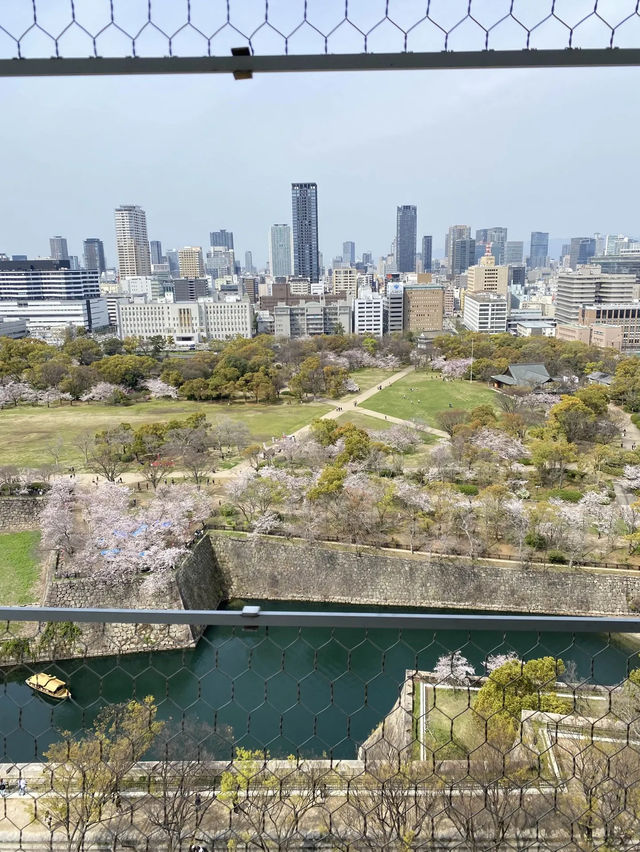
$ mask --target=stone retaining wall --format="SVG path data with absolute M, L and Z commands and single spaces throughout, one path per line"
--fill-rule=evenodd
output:
M 0 531 L 18 531 L 35 529 L 38 525 L 38 519 L 43 506 L 43 498 L 35 497 L 1 497 L 0 502 Z
M 376 606 L 397 606 L 587 616 L 633 616 L 630 603 L 640 597 L 640 575 L 603 573 L 583 569 L 524 567 L 488 563 L 431 559 L 425 554 L 402 554 L 368 550 L 358 556 L 352 547 L 293 541 L 271 536 L 243 537 L 236 535 L 212 534 L 214 552 L 230 596 L 241 598 L 297 600 Z

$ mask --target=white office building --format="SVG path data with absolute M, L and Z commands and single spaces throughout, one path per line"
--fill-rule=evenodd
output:
M 369 293 L 357 298 L 353 302 L 353 312 L 354 334 L 367 334 L 381 337 L 384 332 L 384 299 L 378 294 Z
M 204 298 L 194 302 L 167 302 L 138 300 L 128 304 L 120 302 L 116 303 L 118 336 L 122 338 L 129 336 L 147 338 L 157 335 L 173 339 L 176 345 L 186 347 L 198 344 L 208 339 L 224 340 L 239 336 L 249 338 L 253 335 L 253 310 L 249 299 L 230 301 L 217 301 L 211 298 Z
M 298 305 L 291 306 L 283 304 L 276 305 L 273 312 L 274 318 L 274 332 L 276 337 L 300 338 L 321 334 L 332 334 L 341 329 L 343 333 L 349 333 L 351 329 L 352 315 L 351 303 L 344 301 L 327 304 L 322 300 L 304 302 Z
M 0 300 L 17 300 L 21 299 L 36 300 L 79 300 L 100 298 L 100 274 L 97 270 L 69 269 L 69 260 L 40 260 L 10 261 L 0 261 Z
M 493 334 L 506 332 L 507 322 L 507 304 L 506 299 L 496 294 L 479 292 L 481 293 L 467 293 L 464 302 L 463 322 L 466 328 L 472 331 Z
M 387 283 L 387 290 L 385 298 L 386 318 L 386 329 L 387 333 L 402 332 L 404 328 L 404 287 L 402 283 L 398 282 Z
M 25 300 L 0 302 L 0 311 L 3 317 L 9 320 L 20 319 L 25 321 L 29 333 L 35 336 L 53 336 L 62 332 L 70 325 L 92 331 L 105 328 L 109 325 L 108 313 L 106 299 L 69 300 Z

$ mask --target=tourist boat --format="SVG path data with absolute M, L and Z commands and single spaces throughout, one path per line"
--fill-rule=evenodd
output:
M 25 680 L 26 684 L 33 689 L 46 696 L 55 699 L 65 699 L 71 697 L 71 693 L 66 683 L 54 676 L 44 673 L 36 673 Z

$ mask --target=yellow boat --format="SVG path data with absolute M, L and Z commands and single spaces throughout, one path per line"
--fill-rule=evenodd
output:
M 26 684 L 30 687 L 44 695 L 56 699 L 65 699 L 71 697 L 71 693 L 66 683 L 54 676 L 44 673 L 38 673 L 26 679 Z

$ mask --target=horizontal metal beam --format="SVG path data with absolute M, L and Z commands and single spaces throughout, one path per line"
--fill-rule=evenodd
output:
M 406 629 L 423 629 L 439 631 L 456 630 L 470 630 L 598 633 L 640 633 L 640 618 L 625 618 L 482 614 L 380 613 L 354 612 L 308 612 L 261 611 L 256 614 L 230 610 L 167 610 L 91 609 L 23 607 L 1 607 L 0 621 L 57 621 L 72 621 L 80 623 L 127 623 L 208 625 L 234 627 L 310 627 L 374 629 L 383 628 Z
M 567 48 L 559 50 L 499 50 L 383 53 L 222 56 L 184 57 L 155 57 L 17 58 L 0 60 L 0 76 L 10 77 L 31 76 L 72 76 L 158 74 L 215 74 L 224 73 L 248 76 L 253 73 L 390 70 L 418 70 L 575 67 L 596 66 L 629 66 L 640 65 L 640 48 L 611 48 L 589 49 Z

